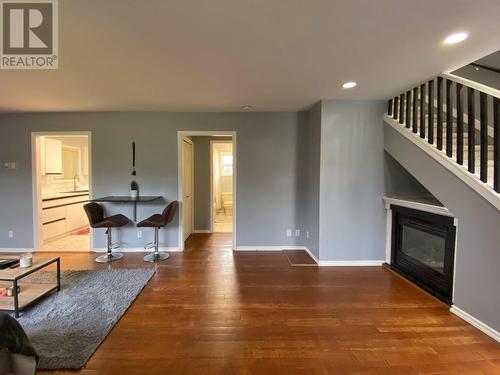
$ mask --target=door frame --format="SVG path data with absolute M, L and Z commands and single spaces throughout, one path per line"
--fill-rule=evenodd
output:
M 37 152 L 41 146 L 36 141 L 42 136 L 88 136 L 88 167 L 89 171 L 88 180 L 89 199 L 93 199 L 92 190 L 92 131 L 41 131 L 39 132 L 31 132 L 31 154 L 32 186 L 33 214 L 33 239 L 34 251 L 42 251 L 43 240 L 42 239 L 42 223 L 41 225 L 42 210 L 41 183 L 39 177 L 41 174 L 41 169 L 40 161 L 37 157 Z M 93 234 L 90 230 L 89 237 L 89 252 L 93 252 Z
M 214 181 L 213 176 L 214 170 L 213 149 L 213 145 L 217 143 L 231 143 L 233 146 L 232 154 L 233 156 L 233 189 L 235 188 L 234 179 L 235 170 L 234 157 L 234 145 L 232 139 L 230 140 L 210 140 L 210 197 L 211 201 L 210 210 L 210 232 L 213 233 L 214 215 L 214 197 L 215 199 L 214 192 Z M 233 225 L 235 224 L 234 219 L 234 210 L 233 213 Z M 233 207 L 235 200 L 233 197 Z M 234 192 L 233 195 L 234 198 Z
M 233 251 L 236 247 L 237 239 L 236 221 L 237 215 L 237 137 L 237 131 L 177 131 L 178 165 L 178 199 L 180 207 L 179 212 L 178 237 L 178 247 L 179 251 L 184 251 L 183 230 L 183 218 L 182 213 L 183 195 L 183 182 L 182 175 L 183 167 L 182 146 L 183 138 L 191 136 L 216 136 L 220 135 L 225 136 L 231 136 L 233 147 L 233 233 L 232 240 Z M 196 187 L 193 183 L 193 203 Z M 209 189 L 213 189 L 211 185 Z

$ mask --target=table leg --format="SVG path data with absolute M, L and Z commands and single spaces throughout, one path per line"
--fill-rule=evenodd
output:
M 16 278 L 13 282 L 13 291 L 14 305 L 15 317 L 18 318 L 19 316 L 19 306 L 18 295 L 17 291 L 18 285 L 17 279 Z
M 137 222 L 137 204 L 138 203 L 134 202 L 134 208 L 133 212 L 134 218 L 134 222 Z
M 60 258 L 57 258 L 56 264 L 57 266 L 57 274 L 56 272 L 57 278 L 57 291 L 60 291 L 61 287 L 60 274 Z

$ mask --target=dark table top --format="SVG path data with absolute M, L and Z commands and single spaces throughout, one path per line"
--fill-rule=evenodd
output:
M 110 202 L 121 203 L 148 202 L 152 202 L 150 201 L 158 200 L 162 198 L 162 196 L 138 196 L 137 198 L 133 198 L 129 196 L 107 196 L 100 198 L 92 199 L 93 202 Z

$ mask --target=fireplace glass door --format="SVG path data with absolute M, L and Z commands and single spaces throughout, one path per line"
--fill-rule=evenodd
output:
M 402 225 L 402 236 L 401 251 L 406 255 L 440 273 L 444 273 L 445 249 L 446 242 L 445 233 L 441 235 L 434 234 L 409 225 Z

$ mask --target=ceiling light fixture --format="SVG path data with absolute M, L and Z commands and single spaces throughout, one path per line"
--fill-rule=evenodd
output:
M 461 33 L 456 33 L 448 36 L 444 41 L 445 44 L 455 44 L 463 41 L 468 38 L 468 34 L 464 32 L 459 32 Z
M 241 110 L 246 111 L 250 111 L 254 108 L 253 107 L 249 105 L 244 105 L 246 106 L 242 106 L 241 109 Z
M 357 83 L 353 81 L 350 81 L 345 83 L 341 86 L 345 89 L 347 89 L 354 88 L 357 84 Z

